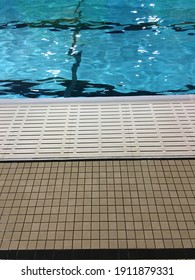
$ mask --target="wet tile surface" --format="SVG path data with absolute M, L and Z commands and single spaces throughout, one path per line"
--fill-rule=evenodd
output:
M 175 249 L 195 249 L 195 160 L 138 160 L 102 161 L 30 162 L 0 163 L 0 250 L 10 252 L 28 250 L 42 251 L 47 250 L 73 250 L 120 250 Z

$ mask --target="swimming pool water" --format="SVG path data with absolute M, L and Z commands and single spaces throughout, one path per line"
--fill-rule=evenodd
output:
M 194 19 L 195 11 L 195 1 L 187 0 L 132 0 L 49 0 L 0 0 L 0 98 L 46 97 L 112 96 L 126 95 L 195 94 L 195 23 Z

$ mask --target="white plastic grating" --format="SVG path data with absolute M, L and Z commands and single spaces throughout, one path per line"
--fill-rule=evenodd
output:
M 35 102 L 1 102 L 0 107 L 0 160 L 27 159 L 34 159 L 69 158 L 73 159 L 100 158 L 120 158 L 125 157 L 132 158 L 147 157 L 151 158 L 162 157 L 195 157 L 195 99 L 191 97 L 175 99 L 159 98 L 155 100 L 147 99 L 137 101 L 133 99 L 121 100 L 109 102 L 103 102 L 103 99 L 95 102 L 88 102 L 84 101 L 80 102 L 74 101 L 66 102 L 62 100 L 58 100 Z

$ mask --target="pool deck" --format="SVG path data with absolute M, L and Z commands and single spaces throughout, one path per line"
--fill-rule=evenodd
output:
M 139 99 L 112 99 L 112 102 L 99 100 L 94 101 L 78 100 L 78 102 L 60 100 L 12 101 L 3 101 L 0 105 L 0 216 L 0 258 L 25 259 L 90 259 L 115 259 L 124 258 L 128 259 L 195 258 L 195 113 L 195 98 L 191 96 Z

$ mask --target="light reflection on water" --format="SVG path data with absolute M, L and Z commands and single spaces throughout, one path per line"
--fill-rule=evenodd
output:
M 29 5 L 28 1 L 18 0 L 18 2 L 1 0 L 0 5 L 1 26 L 0 31 L 1 40 L 0 45 L 0 54 L 2 62 L 0 66 L 1 73 L 0 88 L 0 94 L 5 97 L 13 93 L 28 96 L 28 91 L 47 95 L 72 96 L 89 95 L 91 93 L 99 95 L 107 93 L 111 95 L 130 94 L 162 94 L 177 94 L 194 93 L 195 78 L 194 74 L 195 60 L 193 51 L 194 47 L 195 23 L 193 23 L 193 16 L 195 12 L 195 2 L 193 1 L 143 0 L 132 1 L 124 0 L 101 0 L 97 1 L 87 0 L 72 0 L 68 1 L 56 0 L 35 0 Z

